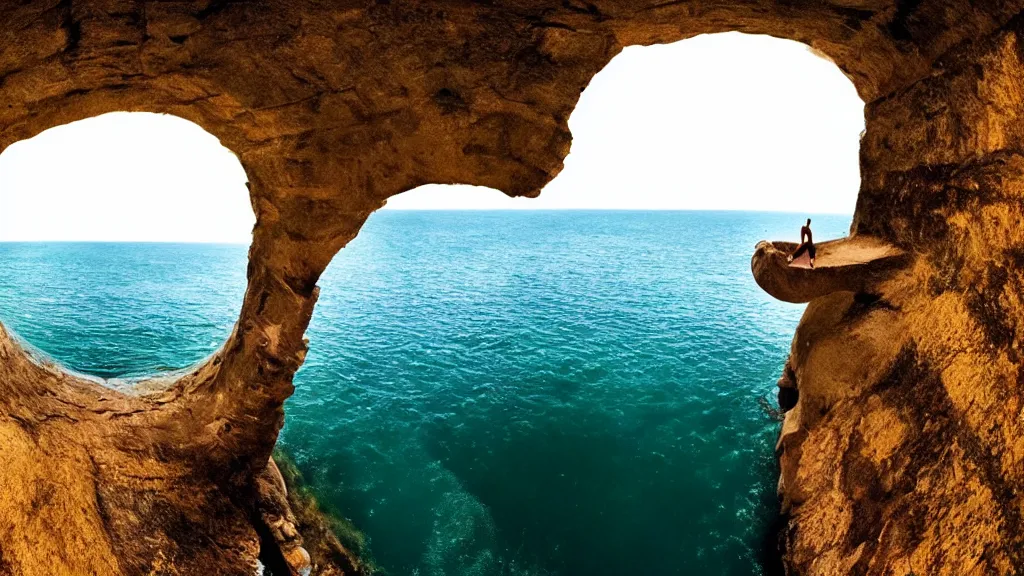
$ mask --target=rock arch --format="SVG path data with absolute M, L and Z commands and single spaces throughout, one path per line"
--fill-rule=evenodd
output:
M 1022 278 L 1021 128 L 1023 3 L 1011 0 L 983 5 L 947 0 L 716 1 L 504 0 L 487 3 L 386 0 L 359 3 L 246 1 L 34 0 L 0 5 L 0 149 L 53 126 L 115 110 L 166 112 L 194 121 L 238 154 L 248 175 L 256 221 L 242 313 L 223 351 L 159 395 L 121 395 L 34 363 L 0 331 L 0 441 L 12 458 L 0 474 L 0 521 L 0 573 L 247 574 L 256 557 L 260 506 L 274 506 L 259 494 L 294 373 L 305 356 L 303 335 L 316 299 L 316 281 L 330 260 L 388 196 L 428 183 L 463 183 L 493 187 L 515 196 L 534 196 L 559 170 L 569 147 L 568 116 L 589 79 L 625 45 L 676 41 L 696 34 L 737 30 L 801 40 L 828 56 L 851 78 L 868 107 L 861 157 L 863 182 L 852 232 L 878 238 L 913 256 L 899 271 L 855 293 L 816 294 L 797 333 L 787 376 L 801 392 L 780 440 L 786 564 L 793 573 L 1014 573 L 1021 567 L 1024 424 L 1019 355 Z

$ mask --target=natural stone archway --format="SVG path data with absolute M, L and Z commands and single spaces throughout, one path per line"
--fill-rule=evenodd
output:
M 0 444 L 8 456 L 0 481 L 0 574 L 241 574 L 250 572 L 267 515 L 276 512 L 267 465 L 305 348 L 303 337 L 316 297 L 316 280 L 331 259 L 387 197 L 426 183 L 464 183 L 493 187 L 512 195 L 534 196 L 559 170 L 570 145 L 567 118 L 586 83 L 625 45 L 677 41 L 701 33 L 737 30 L 802 40 L 835 60 L 869 104 L 861 157 L 863 182 L 853 228 L 855 239 L 870 236 L 909 256 L 900 268 L 850 292 L 815 293 L 796 335 L 785 381 L 800 391 L 780 438 L 786 567 L 799 574 L 1014 574 L 1024 565 L 1024 403 L 1019 349 L 1024 305 L 1022 198 L 1023 1 L 1009 0 L 974 4 L 950 0 L 707 1 L 500 1 L 484 3 L 262 1 L 32 0 L 0 4 L 0 148 L 59 124 L 120 109 L 172 113 L 200 124 L 238 154 L 249 176 L 256 223 L 242 312 L 231 338 L 213 359 L 157 395 L 128 396 L 35 364 L 0 331 Z M 851 283 L 809 281 L 849 289 Z

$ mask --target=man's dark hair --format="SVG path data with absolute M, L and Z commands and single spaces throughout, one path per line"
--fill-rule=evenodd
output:
M 807 225 L 810 225 L 811 224 L 811 220 L 809 217 L 807 220 Z

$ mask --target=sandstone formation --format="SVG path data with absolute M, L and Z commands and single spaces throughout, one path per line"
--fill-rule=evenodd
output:
M 316 280 L 329 262 L 388 197 L 426 183 L 468 183 L 531 197 L 556 176 L 569 149 L 568 117 L 585 85 L 624 45 L 678 41 L 696 34 L 736 30 L 800 40 L 837 62 L 868 104 L 861 156 L 863 182 L 852 232 L 902 253 L 899 267 L 853 284 L 825 268 L 803 274 L 796 284 L 815 286 L 787 366 L 799 396 L 786 416 L 781 443 L 784 565 L 791 574 L 1013 574 L 1024 571 L 1024 412 L 1020 350 L 1024 296 L 1024 204 L 1024 49 L 1024 0 L 448 0 L 0 0 L 0 149 L 59 124 L 118 110 L 172 113 L 198 123 L 238 154 L 249 178 L 256 221 L 242 313 L 230 338 L 216 356 L 162 391 L 136 395 L 116 392 L 34 362 L 0 330 L 0 494 L 0 574 L 251 574 L 263 535 L 275 525 L 285 554 L 296 549 L 266 471 L 294 374 L 306 354 L 303 336 L 317 295 Z
M 837 291 L 860 292 L 868 289 L 900 268 L 909 259 L 905 252 L 873 237 L 860 235 L 849 238 L 824 242 L 816 245 L 817 252 L 815 267 L 810 266 L 806 255 L 792 262 L 787 261 L 787 257 L 795 252 L 798 244 L 790 242 L 761 242 L 756 246 L 751 265 L 755 280 L 761 288 L 777 299 L 793 303 L 805 303 Z

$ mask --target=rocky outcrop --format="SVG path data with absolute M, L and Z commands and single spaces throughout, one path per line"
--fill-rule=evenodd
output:
M 321 576 L 342 576 L 348 574 L 374 574 L 378 571 L 368 554 L 366 536 L 347 520 L 324 511 L 292 459 L 279 450 L 275 450 L 274 465 L 279 471 L 276 476 L 278 488 L 284 487 L 288 522 L 294 527 L 297 538 L 285 539 L 303 545 L 310 558 L 311 573 Z M 293 547 L 277 545 L 286 551 Z M 293 561 L 290 569 L 295 570 Z M 288 573 L 284 569 L 279 573 Z M 288 559 L 285 553 L 284 561 Z
M 816 261 L 812 268 L 806 256 L 791 262 L 787 258 L 797 250 L 798 245 L 791 242 L 761 242 L 756 246 L 751 266 L 755 280 L 762 289 L 779 300 L 794 303 L 805 303 L 817 298 L 839 291 L 862 292 L 901 268 L 908 258 L 903 251 L 878 239 L 867 236 L 857 236 L 849 238 L 816 244 Z
M 796 332 L 788 367 L 800 398 L 786 415 L 779 446 L 781 466 L 780 492 L 789 521 L 782 538 L 790 570 L 802 574 L 1017 574 L 1024 570 L 1024 375 L 1021 364 L 1024 228 L 1022 134 L 1019 119 L 1024 83 L 1021 18 L 1016 18 L 1000 31 L 957 46 L 936 63 L 934 74 L 867 106 L 867 129 L 862 146 L 862 187 L 853 228 L 855 235 L 873 235 L 912 255 L 896 270 L 862 283 L 851 291 L 838 290 L 811 301 Z
M 831 58 L 849 76 L 868 105 L 861 157 L 863 182 L 852 232 L 904 253 L 900 267 L 852 284 L 837 270 L 776 274 L 775 286 L 792 288 L 789 298 L 811 298 L 788 361 L 798 393 L 779 440 L 785 510 L 784 561 L 793 574 L 1013 574 L 1021 569 L 1024 416 L 1021 391 L 1022 239 L 1022 17 L 1024 1 L 896 0 L 498 0 L 487 2 L 260 0 L 27 0 L 0 4 L 0 148 L 66 122 L 120 109 L 172 113 L 200 124 L 238 154 L 249 178 L 256 221 L 241 318 L 219 354 L 161 391 L 130 396 L 37 364 L 0 331 L 0 443 L 7 458 L 0 474 L 0 574 L 250 574 L 265 524 L 258 487 L 282 424 L 293 375 L 305 357 L 303 335 L 316 299 L 316 281 L 331 259 L 390 196 L 429 182 L 486 185 L 513 195 L 533 196 L 558 173 L 569 147 L 568 117 L 588 81 L 624 46 L 680 40 L 701 33 L 737 30 L 800 40 Z

